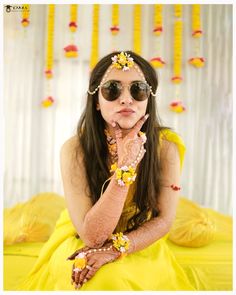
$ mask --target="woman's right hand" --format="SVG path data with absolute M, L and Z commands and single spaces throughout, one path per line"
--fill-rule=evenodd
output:
M 124 138 L 122 138 L 122 131 L 121 129 L 117 123 L 113 121 L 112 124 L 116 138 L 117 147 L 118 161 L 118 167 L 124 166 L 124 165 L 128 166 L 132 164 L 136 167 L 138 164 L 142 159 L 146 151 L 144 147 L 145 140 L 143 140 L 143 137 L 139 136 L 139 132 L 149 116 L 147 113 L 146 115 L 141 118 Z

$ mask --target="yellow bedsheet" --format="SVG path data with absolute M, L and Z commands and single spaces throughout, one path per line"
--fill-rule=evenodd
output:
M 32 267 L 35 262 L 44 243 L 34 243 L 27 242 L 25 243 L 21 243 L 8 246 L 4 246 L 4 258 L 3 262 L 4 280 L 4 290 L 16 290 L 18 283 L 21 279 L 25 277 Z
M 227 290 L 232 290 L 232 242 L 230 241 L 217 240 L 204 247 L 196 248 L 191 248 L 178 246 L 167 240 L 168 245 L 175 255 L 178 261 L 185 270 L 192 283 L 196 286 L 198 290 L 216 290 L 220 291 Z M 43 243 L 22 243 L 4 247 L 4 290 L 15 290 L 20 280 L 25 277 L 35 262 Z
M 198 290 L 202 290 L 223 291 L 232 290 L 232 217 L 221 214 L 211 209 L 200 209 L 207 212 L 209 218 L 211 218 L 215 225 L 214 239 L 204 246 L 196 248 L 186 247 L 175 244 L 167 239 L 167 244 L 175 256 L 178 262 L 185 270 L 192 284 Z M 16 290 L 18 285 L 26 276 L 31 269 L 39 255 L 41 249 L 45 242 L 43 241 L 41 236 L 41 240 L 36 242 L 25 241 L 11 245 L 4 244 L 4 290 Z M 191 231 L 193 235 L 197 233 L 189 227 L 189 218 L 192 223 L 195 218 L 195 225 L 204 224 L 204 218 L 199 220 L 193 215 L 186 214 L 185 218 L 187 232 Z M 189 201 L 181 199 L 179 206 L 184 210 L 177 211 L 177 215 L 184 216 L 187 210 L 184 206 L 188 205 Z M 55 208 L 59 207 L 58 212 L 61 210 L 61 198 L 53 197 Z M 41 212 L 41 206 L 38 206 L 43 201 L 42 197 L 38 197 L 34 202 L 37 203 L 37 209 Z M 38 223 L 34 229 L 34 223 L 26 228 L 34 231 L 38 230 Z M 44 214 L 37 223 L 45 222 Z M 50 219 L 51 223 L 56 224 L 56 216 L 54 220 Z M 18 224 L 19 218 L 10 219 L 14 221 Z M 205 226 L 199 227 L 202 231 L 206 230 Z M 22 230 L 18 229 L 17 234 L 21 234 Z M 20 215 L 22 219 L 22 210 L 20 210 Z M 57 207 L 58 201 L 60 206 Z M 7 224 L 5 218 L 5 226 Z M 52 229 L 50 228 L 49 234 Z

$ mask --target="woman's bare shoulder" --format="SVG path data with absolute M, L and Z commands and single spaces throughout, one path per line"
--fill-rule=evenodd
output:
M 82 153 L 81 147 L 79 141 L 79 139 L 77 135 L 75 135 L 66 140 L 61 147 L 60 156 L 65 159 L 65 158 L 69 160 L 70 158 L 71 160 L 75 159 L 76 156 L 77 160 L 81 159 Z

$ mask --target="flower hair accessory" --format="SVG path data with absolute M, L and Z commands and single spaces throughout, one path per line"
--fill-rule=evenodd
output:
M 111 58 L 112 60 L 113 67 L 117 68 L 118 69 L 122 69 L 122 71 L 126 71 L 130 69 L 130 68 L 134 66 L 134 62 L 132 57 L 128 54 L 126 52 L 122 52 L 116 55 L 115 55 Z

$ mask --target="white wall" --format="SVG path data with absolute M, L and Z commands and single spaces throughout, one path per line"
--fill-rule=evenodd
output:
M 28 199 L 33 195 L 40 192 L 51 191 L 63 194 L 59 165 L 59 150 L 63 142 L 75 132 L 77 122 L 83 108 L 89 73 L 92 14 L 92 5 L 79 5 L 78 30 L 75 37 L 79 50 L 79 58 L 75 60 L 66 59 L 63 55 L 63 49 L 70 41 L 70 34 L 67 27 L 69 20 L 69 5 L 57 5 L 55 25 L 55 77 L 51 83 L 52 93 L 57 101 L 52 108 L 42 109 L 39 102 L 46 96 L 47 82 L 43 75 L 45 55 L 46 25 L 47 5 L 31 5 L 30 25 L 25 31 L 20 23 L 21 17 L 20 12 L 4 13 L 4 93 L 5 139 L 4 206 L 8 207 Z M 184 81 L 181 86 L 182 99 L 187 107 L 187 112 L 179 115 L 169 111 L 168 106 L 174 98 L 174 87 L 170 80 L 172 74 L 173 36 L 173 5 L 165 5 L 163 9 L 164 33 L 161 39 L 162 56 L 167 63 L 166 67 L 158 71 L 160 84 L 157 98 L 159 111 L 164 124 L 174 128 L 184 139 L 187 149 L 182 181 L 182 194 L 186 197 L 206 206 L 216 209 L 223 213 L 232 214 L 232 50 L 232 5 L 202 5 L 202 18 L 204 34 L 201 49 L 207 65 L 201 69 L 195 69 L 186 63 L 193 53 L 193 39 L 191 35 L 191 5 L 184 5 L 184 26 L 183 73 Z M 109 33 L 111 10 L 111 5 L 101 5 L 100 18 L 100 57 L 110 52 L 115 44 L 117 49 L 132 49 L 132 5 L 120 5 L 120 34 L 114 41 Z M 143 56 L 148 59 L 155 55 L 156 39 L 152 34 L 153 5 L 142 5 L 142 30 Z

